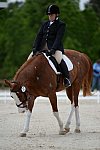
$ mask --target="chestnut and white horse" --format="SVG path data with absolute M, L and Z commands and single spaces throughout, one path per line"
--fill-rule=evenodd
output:
M 27 113 L 25 122 L 23 130 L 21 133 L 21 136 L 25 136 L 29 129 L 29 125 L 33 107 L 34 105 L 35 99 L 39 96 L 49 97 L 50 102 L 52 107 L 53 113 L 57 120 L 60 128 L 59 134 L 66 134 L 70 129 L 71 120 L 74 112 L 75 112 L 76 122 L 76 126 L 75 130 L 76 132 L 80 132 L 80 124 L 79 109 L 78 100 L 79 92 L 82 87 L 83 91 L 83 96 L 90 95 L 91 93 L 90 88 L 91 90 L 92 70 L 92 65 L 91 61 L 88 57 L 88 56 L 83 53 L 73 50 L 65 50 L 65 55 L 70 59 L 73 64 L 73 68 L 70 72 L 71 84 L 71 86 L 65 90 L 69 99 L 71 103 L 71 111 L 65 125 L 65 127 L 63 127 L 63 123 L 59 115 L 57 104 L 57 99 L 56 92 L 64 90 L 63 80 L 63 76 L 61 75 L 57 75 L 54 71 L 50 66 L 47 60 L 41 52 L 40 54 L 34 56 L 25 62 L 20 68 L 15 75 L 12 82 L 5 80 L 6 84 L 8 84 L 10 88 L 11 92 L 11 96 L 13 97 L 18 108 L 19 112 L 26 112 Z M 59 77 L 59 81 L 58 83 L 58 79 Z

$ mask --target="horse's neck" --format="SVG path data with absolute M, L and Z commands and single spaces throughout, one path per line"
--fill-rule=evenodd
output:
M 36 57 L 33 61 L 32 64 L 33 62 L 34 69 L 36 67 L 41 70 L 42 69 L 44 69 L 47 63 L 47 61 L 43 54 L 41 54 L 37 56 Z
M 40 74 L 41 71 L 42 73 L 44 69 L 46 64 L 46 60 L 43 55 L 39 55 L 37 56 L 36 56 L 26 61 L 20 68 L 17 72 L 14 78 L 14 80 L 20 80 L 20 82 L 23 78 L 24 77 L 25 77 L 24 80 L 30 76 L 34 77 L 33 78 L 37 75 L 35 74 Z
M 24 71 L 25 73 L 25 69 L 27 72 L 27 67 L 28 69 L 30 65 L 33 60 L 31 59 L 28 60 L 19 68 L 14 77 L 14 80 L 19 80 L 17 79 L 21 77 L 21 73 L 22 75 Z

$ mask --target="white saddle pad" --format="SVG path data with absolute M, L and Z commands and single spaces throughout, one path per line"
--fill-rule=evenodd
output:
M 73 65 L 71 61 L 67 56 L 63 54 L 63 59 L 65 62 L 68 68 L 68 71 L 71 71 L 73 69 Z M 48 61 L 50 65 L 57 75 L 58 74 L 60 73 L 58 72 L 57 71 L 57 70 L 53 63 L 49 58 L 50 57 L 47 57 L 45 53 L 43 53 L 46 58 Z

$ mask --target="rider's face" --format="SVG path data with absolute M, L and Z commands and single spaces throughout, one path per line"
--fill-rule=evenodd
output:
M 48 14 L 48 16 L 50 21 L 54 21 L 57 15 L 55 14 Z

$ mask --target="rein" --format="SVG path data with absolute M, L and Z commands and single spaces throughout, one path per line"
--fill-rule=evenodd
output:
M 41 50 L 37 52 L 33 55 L 37 56 L 42 54 L 43 53 L 47 54 L 46 55 L 46 56 L 50 56 L 50 54 L 48 50 Z
M 23 105 L 24 102 L 27 102 L 25 101 L 22 102 L 21 103 L 17 105 L 17 104 L 15 105 L 19 108 L 26 108 L 27 106 L 28 105 Z M 21 106 L 22 105 L 24 106 Z

